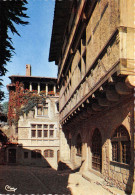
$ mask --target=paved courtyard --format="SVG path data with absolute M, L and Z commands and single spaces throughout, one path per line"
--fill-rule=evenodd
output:
M 70 192 L 67 188 L 68 182 L 69 173 L 65 171 L 56 171 L 51 168 L 30 167 L 28 166 L 8 166 L 4 165 L 6 166 L 0 166 L 0 194 L 66 194 L 64 195 L 70 194 Z M 14 191 L 6 191 L 4 186 L 8 185 L 6 188 L 9 189 L 9 185 L 11 187 L 10 190 L 13 190 L 13 188 L 18 188 Z

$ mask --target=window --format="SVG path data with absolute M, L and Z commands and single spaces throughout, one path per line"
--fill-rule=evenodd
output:
M 36 125 L 34 124 L 31 125 L 32 128 L 36 128 Z
M 112 160 L 115 161 L 124 163 L 129 164 L 130 162 L 131 157 L 130 144 L 130 139 L 127 129 L 122 125 L 118 127 L 115 131 L 111 141 L 112 143 Z
M 45 124 L 44 127 L 44 129 L 47 129 L 48 127 L 49 126 Z
M 32 131 L 32 135 L 30 136 L 35 137 L 36 137 L 36 130 L 32 130 L 31 133 Z
M 35 158 L 41 158 L 41 150 L 35 150 L 31 151 L 31 158 L 37 159 Z
M 42 106 L 38 106 L 37 111 L 37 115 L 42 115 Z
M 28 158 L 28 152 L 24 152 L 24 157 L 25 159 Z
M 77 151 L 77 155 L 80 156 L 82 155 L 82 143 L 80 133 L 77 137 L 77 142 L 76 147 Z
M 50 158 L 54 157 L 54 151 L 52 150 L 45 150 L 44 153 L 45 158 L 46 157 L 50 157 Z
M 55 128 L 53 127 L 55 126 L 51 124 L 49 127 L 51 129 Z
M 34 138 L 38 138 L 36 139 L 41 138 L 39 139 L 44 138 L 50 137 L 50 138 L 54 137 L 54 126 L 55 128 L 54 124 L 49 124 L 51 125 L 45 124 L 31 124 L 31 137 Z
M 38 105 L 37 110 L 37 115 L 46 116 L 48 115 L 48 103 L 43 104 L 45 105 Z
M 56 109 L 56 113 L 60 112 L 59 111 L 59 102 L 56 102 L 55 105 Z
M 44 130 L 44 137 L 48 137 L 48 130 Z
M 42 137 L 42 130 L 38 130 L 37 133 L 38 131 L 38 137 Z
M 38 124 L 37 127 L 38 129 L 42 129 L 42 124 Z
M 50 125 L 49 126 L 49 130 L 50 128 L 49 133 L 49 137 L 53 137 L 54 136 L 54 132 L 53 128 L 54 130 L 54 125 L 52 124 Z
M 45 108 L 44 106 L 43 109 L 43 115 L 48 115 L 48 103 Z
M 51 130 L 49 131 L 50 133 L 49 137 L 53 137 L 54 135 L 54 130 Z

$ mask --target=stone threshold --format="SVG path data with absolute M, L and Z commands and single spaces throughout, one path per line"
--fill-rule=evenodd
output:
M 124 195 L 127 194 L 123 191 L 115 187 L 110 185 L 109 183 L 99 176 L 96 175 L 98 174 L 95 174 L 90 171 L 83 171 L 85 172 L 81 173 L 82 177 L 91 183 L 96 183 L 94 184 L 100 185 L 106 190 L 112 194 L 115 195 Z

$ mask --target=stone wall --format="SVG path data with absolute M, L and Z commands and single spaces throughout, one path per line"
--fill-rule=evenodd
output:
M 57 169 L 57 159 L 58 161 L 57 153 L 59 150 L 60 145 L 59 140 L 59 114 L 57 110 L 56 103 L 58 101 L 58 97 L 53 97 L 47 98 L 46 102 L 48 103 L 48 114 L 47 116 L 41 115 L 43 116 L 37 115 L 37 109 L 35 106 L 34 111 L 30 111 L 27 115 L 21 116 L 18 125 L 18 142 L 21 146 L 22 151 L 21 152 L 20 164 L 24 164 L 44 166 L 50 166 L 56 169 Z M 31 129 L 32 131 L 31 124 L 42 125 L 42 136 L 40 137 L 37 136 L 37 129 L 36 132 L 36 137 L 34 137 L 33 139 Z M 41 158 L 32 159 L 31 155 L 31 151 L 33 150 L 40 150 L 41 152 Z M 50 158 L 51 157 L 45 157 L 44 154 L 44 150 L 49 150 L 47 149 L 55 151 L 54 152 L 54 156 Z M 55 127 L 53 128 L 54 132 L 53 137 L 49 137 L 49 127 L 52 123 Z M 43 136 L 44 129 L 44 125 L 48 125 L 48 136 L 46 137 Z M 24 158 L 24 152 L 27 151 L 28 153 L 28 158 Z
M 116 128 L 121 125 L 121 124 L 125 126 L 129 134 L 131 142 L 131 147 L 132 149 L 133 142 L 132 135 L 133 129 L 133 125 L 130 117 L 132 117 L 133 111 L 133 99 L 129 100 L 127 100 L 127 101 L 118 105 L 118 106 L 111 109 L 106 112 L 100 113 L 95 116 L 87 115 L 86 119 L 71 122 L 70 127 L 72 128 L 68 128 L 68 131 L 70 131 L 73 137 L 71 152 L 72 157 L 71 160 L 75 167 L 77 163 L 81 165 L 83 163 L 82 167 L 81 168 L 81 173 L 85 170 L 95 170 L 93 169 L 92 168 L 92 137 L 94 130 L 94 129 L 98 128 L 101 134 L 102 138 L 102 168 L 101 172 L 104 179 L 108 181 L 110 185 L 114 185 L 122 189 L 127 191 L 131 191 L 133 179 L 133 154 L 131 150 L 131 156 L 132 154 L 130 165 L 122 163 L 118 163 L 114 161 L 112 161 L 112 151 L 111 138 Z M 83 145 L 82 150 L 82 156 L 79 160 L 77 155 L 76 157 L 75 143 L 75 139 L 76 135 L 80 133 L 81 132 L 82 141 Z M 74 126 L 71 125 L 73 124 Z M 76 133 L 73 132 L 75 131 Z

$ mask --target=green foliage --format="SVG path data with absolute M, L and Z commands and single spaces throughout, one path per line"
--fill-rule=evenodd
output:
M 28 24 L 28 22 L 21 19 L 24 18 L 28 18 L 28 17 L 25 13 L 26 10 L 27 12 L 27 8 L 25 7 L 27 3 L 27 0 L 5 0 L 7 1 L 0 0 L 0 76 L 4 76 L 7 71 L 6 66 L 8 61 L 9 63 L 10 61 L 12 56 L 15 51 L 15 47 L 14 49 L 12 39 L 9 35 L 9 30 L 13 33 L 11 34 L 16 34 L 20 36 L 15 26 L 16 25 L 24 25 Z M 0 90 L 0 102 L 2 97 L 3 99 L 3 95 Z M 0 81 L 0 87 L 2 84 L 0 79 Z
M 3 102 L 5 103 L 1 104 L 2 109 L 2 113 L 5 114 L 9 113 L 8 112 L 8 102 Z
M 37 95 L 34 95 L 30 97 L 27 103 L 21 110 L 19 115 L 24 115 L 22 114 L 26 113 L 26 116 L 29 112 L 30 111 L 34 111 L 34 109 L 33 108 L 39 104 L 40 102 L 40 104 L 44 104 L 46 101 L 46 97 L 41 96 Z

